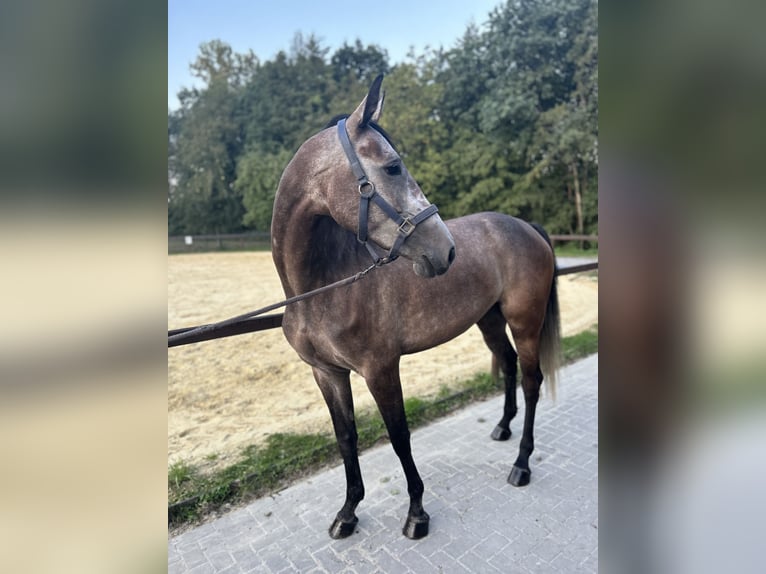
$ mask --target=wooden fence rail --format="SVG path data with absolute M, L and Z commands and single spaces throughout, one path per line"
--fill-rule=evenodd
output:
M 233 250 L 260 249 L 268 249 L 270 245 L 270 232 L 249 232 L 237 234 L 206 234 L 168 237 L 168 253 L 174 253 Z M 549 236 L 553 244 L 574 241 L 585 241 L 598 243 L 598 235 L 580 235 L 554 234 Z
M 221 338 L 276 328 L 282 325 L 283 313 L 250 318 L 199 334 L 180 339 L 176 338 L 172 343 L 169 342 L 168 347 L 173 347 Z M 598 269 L 598 261 L 557 268 L 557 275 L 564 275 Z M 188 327 L 168 331 L 168 337 L 191 331 L 198 327 Z

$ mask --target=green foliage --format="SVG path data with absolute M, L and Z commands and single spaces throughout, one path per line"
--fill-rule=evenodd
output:
M 360 40 L 356 39 L 354 46 L 350 46 L 346 43 L 332 56 L 330 64 L 332 71 L 332 78 L 338 84 L 348 86 L 353 83 L 369 84 L 379 73 L 387 74 L 389 70 L 388 57 L 386 51 L 375 45 L 363 46 Z
M 239 163 L 237 170 L 237 177 L 234 187 L 241 194 L 245 211 L 243 223 L 257 231 L 270 231 L 273 204 L 275 193 L 283 170 L 291 158 L 291 153 L 286 150 L 280 150 L 274 153 L 263 152 L 254 150 L 244 154 Z
M 561 244 L 556 244 L 555 249 L 555 253 L 557 257 L 587 257 L 598 258 L 598 250 L 597 245 L 589 242 L 582 242 L 587 246 L 583 248 L 579 248 L 579 242 L 568 242 Z
M 272 60 L 261 62 L 250 52 L 239 54 L 218 40 L 203 45 L 191 69 L 206 85 L 179 93 L 182 108 L 168 115 L 170 187 L 168 221 L 170 234 L 231 232 L 269 229 L 273 199 L 281 172 L 300 144 L 322 127 L 333 115 L 352 112 L 376 74 L 386 73 L 385 89 L 390 93 L 382 123 L 392 136 L 411 173 L 445 218 L 485 210 L 500 211 L 542 223 L 550 233 L 597 233 L 598 94 L 597 4 L 595 0 L 527 0 L 502 3 L 489 14 L 486 27 L 469 26 L 452 49 L 410 54 L 406 60 L 391 67 L 385 49 L 356 40 L 331 54 L 316 37 L 296 34 L 288 51 L 279 52 Z
M 236 178 L 236 164 L 243 149 L 242 132 L 242 85 L 250 80 L 257 64 L 253 56 L 232 55 L 231 48 L 218 40 L 202 45 L 200 54 L 191 67 L 199 77 L 208 83 L 204 90 L 186 90 L 180 94 L 181 108 L 169 116 L 169 198 L 168 207 L 169 227 L 185 233 L 221 233 L 239 231 L 244 210 L 241 194 L 236 191 L 233 184 Z

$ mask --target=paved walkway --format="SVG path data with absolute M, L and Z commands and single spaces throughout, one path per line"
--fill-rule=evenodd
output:
M 429 536 L 415 542 L 400 534 L 409 503 L 403 473 L 389 443 L 370 450 L 360 457 L 367 495 L 357 510 L 358 531 L 345 540 L 330 540 L 326 530 L 343 501 L 345 482 L 342 465 L 169 540 L 168 565 L 169 573 L 285 573 L 289 572 L 324 573 L 463 573 L 560 573 L 596 572 L 598 531 L 597 354 L 566 367 L 560 374 L 557 403 L 543 398 L 538 407 L 531 485 L 516 489 L 505 481 L 517 453 L 523 407 L 512 424 L 513 438 L 503 444 L 488 438 L 502 411 L 502 398 L 495 398 L 469 407 L 412 433 L 413 454 L 425 484 L 424 506 L 431 516 Z

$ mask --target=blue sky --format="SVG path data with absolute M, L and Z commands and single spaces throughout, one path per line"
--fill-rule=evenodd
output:
M 426 46 L 451 48 L 463 34 L 469 22 L 481 25 L 487 21 L 488 13 L 503 0 L 380 0 L 376 2 L 343 0 L 168 0 L 168 107 L 174 110 L 178 105 L 176 94 L 180 88 L 194 86 L 196 81 L 189 73 L 189 64 L 195 59 L 201 42 L 219 39 L 229 44 L 237 53 L 251 49 L 261 61 L 271 60 L 279 50 L 288 51 L 295 33 L 299 31 L 306 37 L 312 33 L 322 40 L 322 45 L 332 52 L 345 42 L 352 45 L 357 37 L 365 44 L 376 44 L 387 50 L 391 64 L 402 61 L 411 47 L 420 55 Z

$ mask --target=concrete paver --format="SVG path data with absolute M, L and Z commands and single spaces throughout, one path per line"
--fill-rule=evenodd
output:
M 310 573 L 409 573 L 438 572 L 504 573 L 597 572 L 598 562 L 598 470 L 597 405 L 598 355 L 594 355 L 564 368 L 560 374 L 557 403 L 543 397 L 538 405 L 535 433 L 535 450 L 530 461 L 532 480 L 527 487 L 515 488 L 505 482 L 517 452 L 523 418 L 523 398 L 519 395 L 520 412 L 512 424 L 513 435 L 508 442 L 493 442 L 488 436 L 502 413 L 502 396 L 478 403 L 412 433 L 413 456 L 425 484 L 424 506 L 431 516 L 429 536 L 414 542 L 400 534 L 409 504 L 402 468 L 388 443 L 370 450 L 359 457 L 367 493 L 357 510 L 359 521 L 356 533 L 344 540 L 331 540 L 326 530 L 345 498 L 345 481 L 342 464 L 259 501 L 168 540 L 168 572 L 175 573 L 305 572 Z

